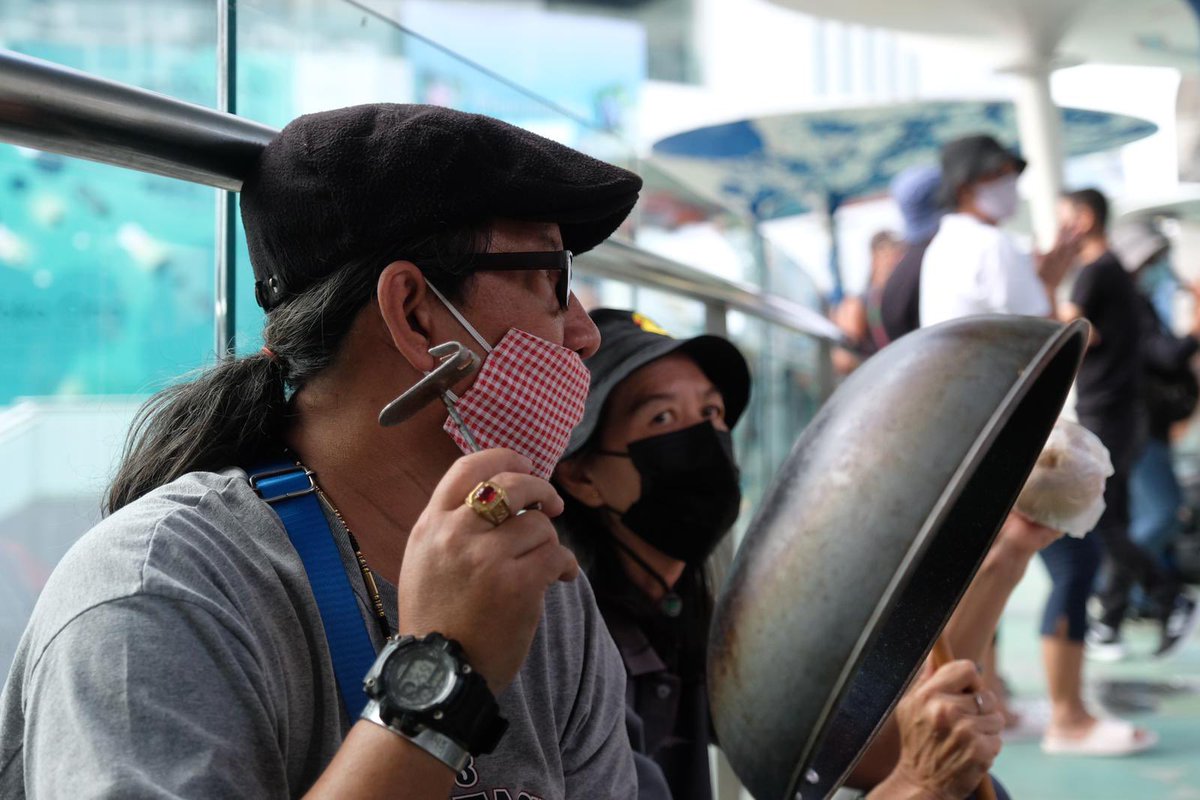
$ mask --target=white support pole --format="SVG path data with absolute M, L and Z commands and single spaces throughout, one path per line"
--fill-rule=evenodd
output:
M 1015 101 L 1021 150 L 1029 165 L 1023 179 L 1030 201 L 1032 222 L 1036 246 L 1044 252 L 1053 245 L 1057 230 L 1056 206 L 1063 182 L 1062 114 L 1053 102 L 1050 90 L 1051 58 L 1045 58 L 1033 59 L 1017 68 L 1006 70 L 1016 82 Z

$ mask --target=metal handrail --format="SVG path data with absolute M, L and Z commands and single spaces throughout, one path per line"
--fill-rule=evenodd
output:
M 0 141 L 236 191 L 263 148 L 279 132 L 273 128 L 229 114 L 109 80 L 21 54 L 0 50 Z
M 728 280 L 645 250 L 620 239 L 610 239 L 594 250 L 578 258 L 581 272 L 634 284 L 692 298 L 708 303 L 714 302 L 805 334 L 840 344 L 848 344 L 839 328 L 820 313 L 784 297 L 764 292 L 752 284 Z
M 236 191 L 265 146 L 279 132 L 275 129 L 237 116 L 98 77 L 26 55 L 0 50 L 0 141 Z M 818 313 L 786 298 L 761 291 L 752 285 L 725 280 L 622 242 L 610 240 L 580 259 L 581 272 L 686 296 L 711 304 L 716 303 L 823 340 L 845 343 L 840 330 Z

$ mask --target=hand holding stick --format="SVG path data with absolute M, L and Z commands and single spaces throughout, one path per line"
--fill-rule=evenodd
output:
M 944 636 L 940 635 L 934 644 L 931 654 L 932 662 L 935 670 L 954 660 L 953 652 Z M 996 800 L 995 790 L 989 777 L 985 776 L 975 792 L 980 800 Z

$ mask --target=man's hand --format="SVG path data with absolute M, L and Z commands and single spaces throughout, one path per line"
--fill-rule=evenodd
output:
M 869 796 L 874 799 L 920 797 L 941 800 L 960 800 L 971 794 L 985 777 L 1000 749 L 1000 736 L 1004 722 L 993 695 L 985 690 L 973 661 L 957 660 L 943 666 L 906 694 L 897 707 L 896 713 L 901 735 L 901 759 L 893 774 Z
M 1076 261 L 1078 257 L 1083 238 L 1079 231 L 1068 226 L 1060 228 L 1055 244 L 1050 250 L 1036 258 L 1036 266 L 1038 277 L 1051 293 L 1055 291 Z
M 506 449 L 492 449 L 460 458 L 437 485 L 427 506 L 410 533 L 398 582 L 400 633 L 420 635 L 435 631 L 460 642 L 472 667 L 485 677 L 493 694 L 498 694 L 511 682 L 524 661 L 540 620 L 545 590 L 556 581 L 574 580 L 580 570 L 572 553 L 560 544 L 550 518 L 563 512 L 563 501 L 548 482 L 531 474 L 531 460 Z M 496 527 L 465 504 L 467 494 L 485 479 L 505 489 L 512 516 Z M 518 516 L 515 512 L 536 508 Z

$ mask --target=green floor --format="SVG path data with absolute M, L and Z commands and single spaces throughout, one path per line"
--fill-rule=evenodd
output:
M 1113 684 L 1118 688 L 1134 686 L 1140 690 L 1122 696 L 1158 706 L 1152 711 L 1130 712 L 1127 707 L 1113 712 L 1158 732 L 1160 740 L 1157 748 L 1136 756 L 1114 759 L 1047 756 L 1041 753 L 1037 738 L 1007 743 L 994 770 L 1016 800 L 1200 800 L 1200 635 L 1193 636 L 1185 648 L 1167 661 L 1154 661 L 1145 656 L 1156 644 L 1157 632 L 1149 626 L 1130 626 L 1126 633 L 1133 659 L 1115 664 L 1087 663 L 1085 677 L 1092 697 L 1113 697 Z M 1039 562 L 1035 562 L 1011 601 L 1001 627 L 1001 671 L 1015 691 L 1019 704 L 1035 703 L 1046 694 L 1037 631 L 1049 580 Z

